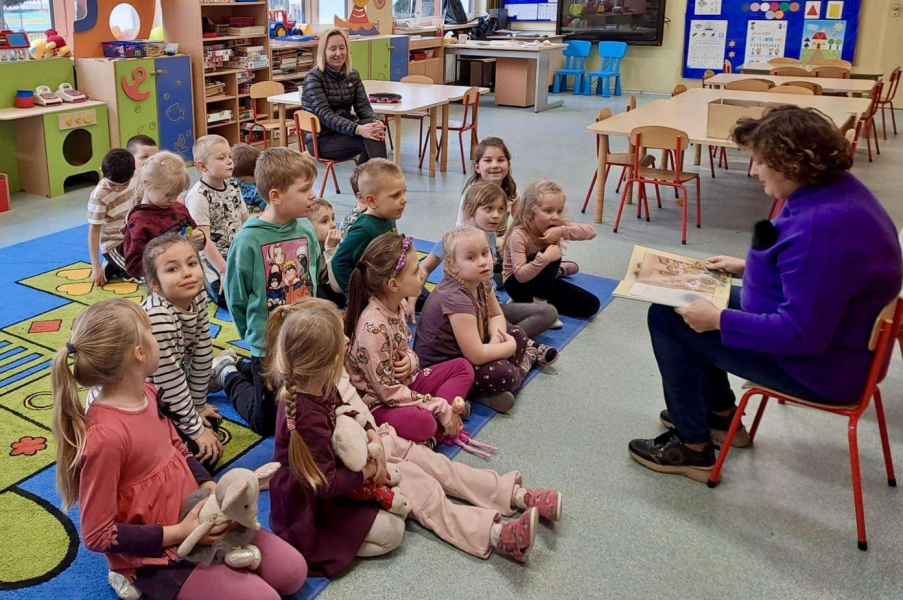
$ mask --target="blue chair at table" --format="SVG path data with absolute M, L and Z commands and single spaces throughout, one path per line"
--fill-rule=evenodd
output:
M 621 87 L 621 62 L 627 53 L 628 47 L 626 42 L 603 41 L 599 43 L 598 50 L 601 64 L 599 70 L 586 73 L 584 79 L 585 85 L 584 94 L 591 95 L 594 78 L 598 79 L 597 93 L 601 92 L 602 96 L 611 97 L 610 82 L 614 77 L 614 95 L 620 96 L 622 92 Z
M 592 51 L 592 42 L 586 41 L 573 40 L 568 42 L 567 47 L 563 53 L 565 60 L 565 64 L 564 68 L 556 71 L 554 78 L 553 93 L 559 93 L 562 91 L 567 91 L 567 78 L 574 75 L 574 94 L 581 94 L 584 86 L 585 64 Z

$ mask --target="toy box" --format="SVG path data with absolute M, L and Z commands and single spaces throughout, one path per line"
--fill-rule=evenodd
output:
M 165 43 L 139 40 L 133 40 L 131 41 L 118 41 L 102 42 L 104 56 L 108 58 L 150 58 L 164 55 Z

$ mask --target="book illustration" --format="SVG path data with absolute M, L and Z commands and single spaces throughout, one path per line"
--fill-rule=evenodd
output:
M 313 295 L 313 291 L 309 272 L 310 266 L 308 243 L 307 238 L 300 238 L 295 240 L 291 240 L 264 245 L 262 249 L 265 271 L 267 279 L 267 310 L 271 311 L 282 305 L 295 303 L 305 297 Z
M 712 271 L 706 268 L 704 261 L 697 259 L 658 251 L 640 246 L 635 246 L 631 256 L 626 275 L 614 292 L 615 296 L 678 307 L 683 306 L 699 299 L 704 299 L 721 308 L 726 308 L 730 296 L 731 278 L 729 274 Z

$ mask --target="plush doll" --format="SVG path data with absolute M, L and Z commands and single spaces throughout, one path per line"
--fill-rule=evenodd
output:
M 260 550 L 251 543 L 261 526 L 257 520 L 260 482 L 267 481 L 280 467 L 279 462 L 270 462 L 253 471 L 242 468 L 231 469 L 219 481 L 214 492 L 207 495 L 207 490 L 198 490 L 185 501 L 182 512 L 182 518 L 200 502 L 204 503 L 199 515 L 200 523 L 181 544 L 177 551 L 178 555 L 193 562 L 208 566 L 214 562 L 222 562 L 235 569 L 258 569 L 262 558 Z M 212 545 L 196 546 L 214 526 L 227 522 L 231 523 L 231 527 L 221 540 Z
M 50 29 L 45 32 L 45 39 L 35 41 L 30 50 L 31 56 L 35 59 L 39 60 L 47 58 L 71 56 L 71 48 L 67 46 L 65 39 L 54 29 Z

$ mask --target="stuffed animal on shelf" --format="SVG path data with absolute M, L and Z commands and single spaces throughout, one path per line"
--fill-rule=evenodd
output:
M 343 402 L 336 410 L 336 420 L 332 440 L 333 449 L 346 467 L 352 471 L 361 472 L 372 455 L 378 450 L 375 443 L 368 443 L 368 437 L 365 428 L 366 420 L 362 413 L 349 404 Z M 375 501 L 384 509 L 405 519 L 410 512 L 410 508 L 406 499 L 397 486 L 401 478 L 396 465 L 387 465 L 390 477 L 390 486 L 378 486 L 367 482 L 351 495 L 353 499 L 361 501 Z
M 32 45 L 30 52 L 32 57 L 38 60 L 57 57 L 66 57 L 71 55 L 72 51 L 62 36 L 54 29 L 50 29 L 45 32 L 45 39 L 41 40 L 36 40 Z
M 200 502 L 204 503 L 199 515 L 200 523 L 178 547 L 177 554 L 193 562 L 208 566 L 215 562 L 222 562 L 235 569 L 257 569 L 262 559 L 260 550 L 251 543 L 260 528 L 257 518 L 260 484 L 269 480 L 281 466 L 279 462 L 270 462 L 253 471 L 242 468 L 231 469 L 219 481 L 214 492 L 207 495 L 207 490 L 198 490 L 183 503 L 182 518 Z M 231 527 L 223 537 L 214 544 L 196 547 L 199 541 L 205 537 L 213 527 L 223 523 L 230 523 Z

